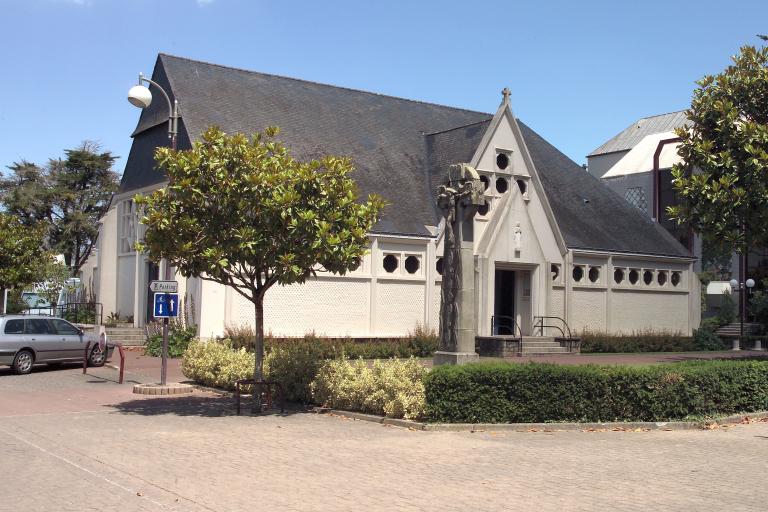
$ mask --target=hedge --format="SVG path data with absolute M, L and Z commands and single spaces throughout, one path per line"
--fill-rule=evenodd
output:
M 627 353 L 650 352 L 678 352 L 712 350 L 724 350 L 726 347 L 710 329 L 703 328 L 696 331 L 694 336 L 686 336 L 676 333 L 667 333 L 656 331 L 643 332 L 642 331 L 624 335 L 614 335 L 600 332 L 586 331 L 580 334 L 582 353 Z
M 564 421 L 654 421 L 679 420 L 691 415 L 707 416 L 768 409 L 768 361 L 692 361 L 641 367 L 617 366 L 566 366 L 547 364 L 478 363 L 461 366 L 443 366 L 436 368 L 425 376 L 426 418 L 432 422 L 483 423 L 553 422 Z

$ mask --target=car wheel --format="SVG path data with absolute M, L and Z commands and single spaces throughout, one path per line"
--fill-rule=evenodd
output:
M 88 360 L 89 366 L 98 367 L 104 366 L 106 359 L 106 349 L 103 351 L 99 350 L 96 346 L 91 352 Z
M 30 373 L 34 362 L 34 356 L 32 352 L 28 350 L 20 350 L 16 355 L 13 361 L 12 366 L 14 373 L 21 375 Z

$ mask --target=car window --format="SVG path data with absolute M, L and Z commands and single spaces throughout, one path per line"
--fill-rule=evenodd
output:
M 24 321 L 21 319 L 14 319 L 12 320 L 8 320 L 5 325 L 4 332 L 6 334 L 22 334 L 24 330 Z
M 79 329 L 64 320 L 56 319 L 52 319 L 51 322 L 58 333 L 62 335 L 79 335 Z
M 46 319 L 27 319 L 25 323 L 25 333 L 28 334 L 54 334 L 54 333 L 49 323 Z

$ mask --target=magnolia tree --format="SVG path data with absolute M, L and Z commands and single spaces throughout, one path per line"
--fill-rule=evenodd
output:
M 668 208 L 669 215 L 682 224 L 689 224 L 710 242 L 743 253 L 752 241 L 764 246 L 768 243 L 768 49 L 745 46 L 733 59 L 733 64 L 716 76 L 707 76 L 698 82 L 700 87 L 695 91 L 688 115 L 688 127 L 676 131 L 682 140 L 678 151 L 684 162 L 672 168 L 674 188 L 681 200 L 679 205 Z
M 263 380 L 263 307 L 265 292 L 275 284 L 301 283 L 320 270 L 343 274 L 357 267 L 368 248 L 368 233 L 375 223 L 384 204 L 381 198 L 373 194 L 363 202 L 359 201 L 356 187 L 350 175 L 354 167 L 349 159 L 330 156 L 302 163 L 291 157 L 287 148 L 275 139 L 279 129 L 271 128 L 250 138 L 242 134 L 229 135 L 212 126 L 190 150 L 177 151 L 158 147 L 155 156 L 158 168 L 166 173 L 169 183 L 166 187 L 135 199 L 144 209 L 145 237 L 138 249 L 147 251 L 153 260 L 167 259 L 185 277 L 193 276 L 230 286 L 254 305 L 255 331 L 255 381 Z

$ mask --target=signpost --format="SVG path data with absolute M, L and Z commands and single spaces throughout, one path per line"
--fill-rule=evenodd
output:
M 154 292 L 154 299 L 153 316 L 156 318 L 163 318 L 162 366 L 161 367 L 161 385 L 167 385 L 168 334 L 168 327 L 169 317 L 178 317 L 178 282 L 166 280 L 164 281 L 152 281 L 149 286 L 150 291 Z

